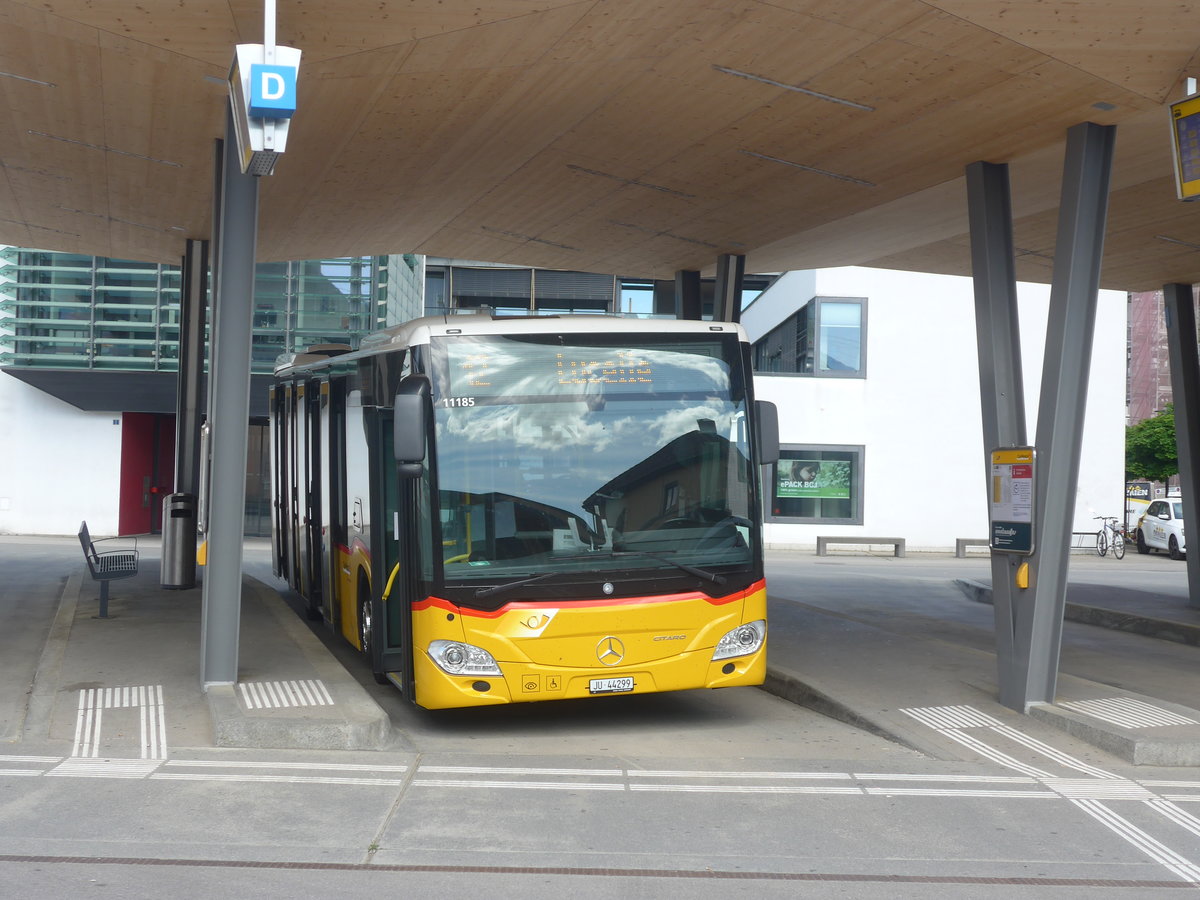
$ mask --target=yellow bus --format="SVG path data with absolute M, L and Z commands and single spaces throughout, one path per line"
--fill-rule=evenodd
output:
M 765 675 L 766 591 L 763 573 L 760 467 L 779 455 L 776 408 L 753 400 L 749 345 L 738 324 L 589 316 L 502 317 L 466 315 L 419 319 L 365 338 L 359 350 L 329 345 L 279 359 L 270 399 L 273 466 L 273 543 L 275 572 L 306 600 L 307 609 L 361 650 L 379 682 L 392 682 L 422 708 L 442 708 L 759 684 Z

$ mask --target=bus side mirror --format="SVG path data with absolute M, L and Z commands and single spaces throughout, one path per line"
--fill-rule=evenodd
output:
M 421 474 L 426 454 L 428 426 L 427 410 L 430 385 L 428 378 L 422 375 L 408 375 L 400 381 L 393 405 L 393 451 L 398 475 L 402 477 L 416 477 Z
M 761 465 L 769 465 L 778 462 L 780 455 L 779 423 L 777 407 L 774 403 L 767 401 L 755 401 L 757 440 L 760 456 L 759 461 Z

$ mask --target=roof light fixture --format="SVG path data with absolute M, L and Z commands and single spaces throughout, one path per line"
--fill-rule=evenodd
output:
M 827 177 L 867 187 L 877 187 L 875 183 L 842 173 L 838 173 L 760 153 L 742 149 L 740 153 L 754 158 L 777 163 Z
M 48 82 L 37 79 L 8 72 L 4 72 L 0 71 L 0 77 L 5 77 L 41 86 L 52 87 L 58 87 L 55 83 Z
M 29 129 L 27 134 L 45 137 L 49 139 L 80 146 L 90 149 L 98 150 L 178 168 L 183 168 L 181 163 L 151 157 L 102 145 L 94 144 L 87 142 L 55 135 L 40 131 Z
M 1163 235 L 1155 235 L 1155 238 L 1162 241 L 1187 247 L 1196 250 L 1200 250 L 1200 244 L 1179 239 Z
M 714 64 L 712 68 L 721 73 L 743 78 L 798 93 L 824 101 L 833 103 L 864 111 L 872 112 L 876 109 L 871 106 L 847 99 L 838 97 L 795 85 L 782 82 L 769 78 Z

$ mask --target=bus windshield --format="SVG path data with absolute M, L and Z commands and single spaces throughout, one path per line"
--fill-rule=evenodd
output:
M 752 564 L 753 494 L 746 402 L 739 344 L 735 335 L 626 335 L 466 335 L 435 339 L 432 346 L 438 516 L 445 583 L 466 585 L 552 577 L 559 573 L 588 571 L 617 582 L 626 570 L 726 572 Z

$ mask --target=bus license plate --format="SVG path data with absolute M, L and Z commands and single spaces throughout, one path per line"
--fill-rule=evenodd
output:
M 627 692 L 634 690 L 634 677 L 617 677 L 613 678 L 593 679 L 589 681 L 589 693 L 594 694 L 601 694 Z

